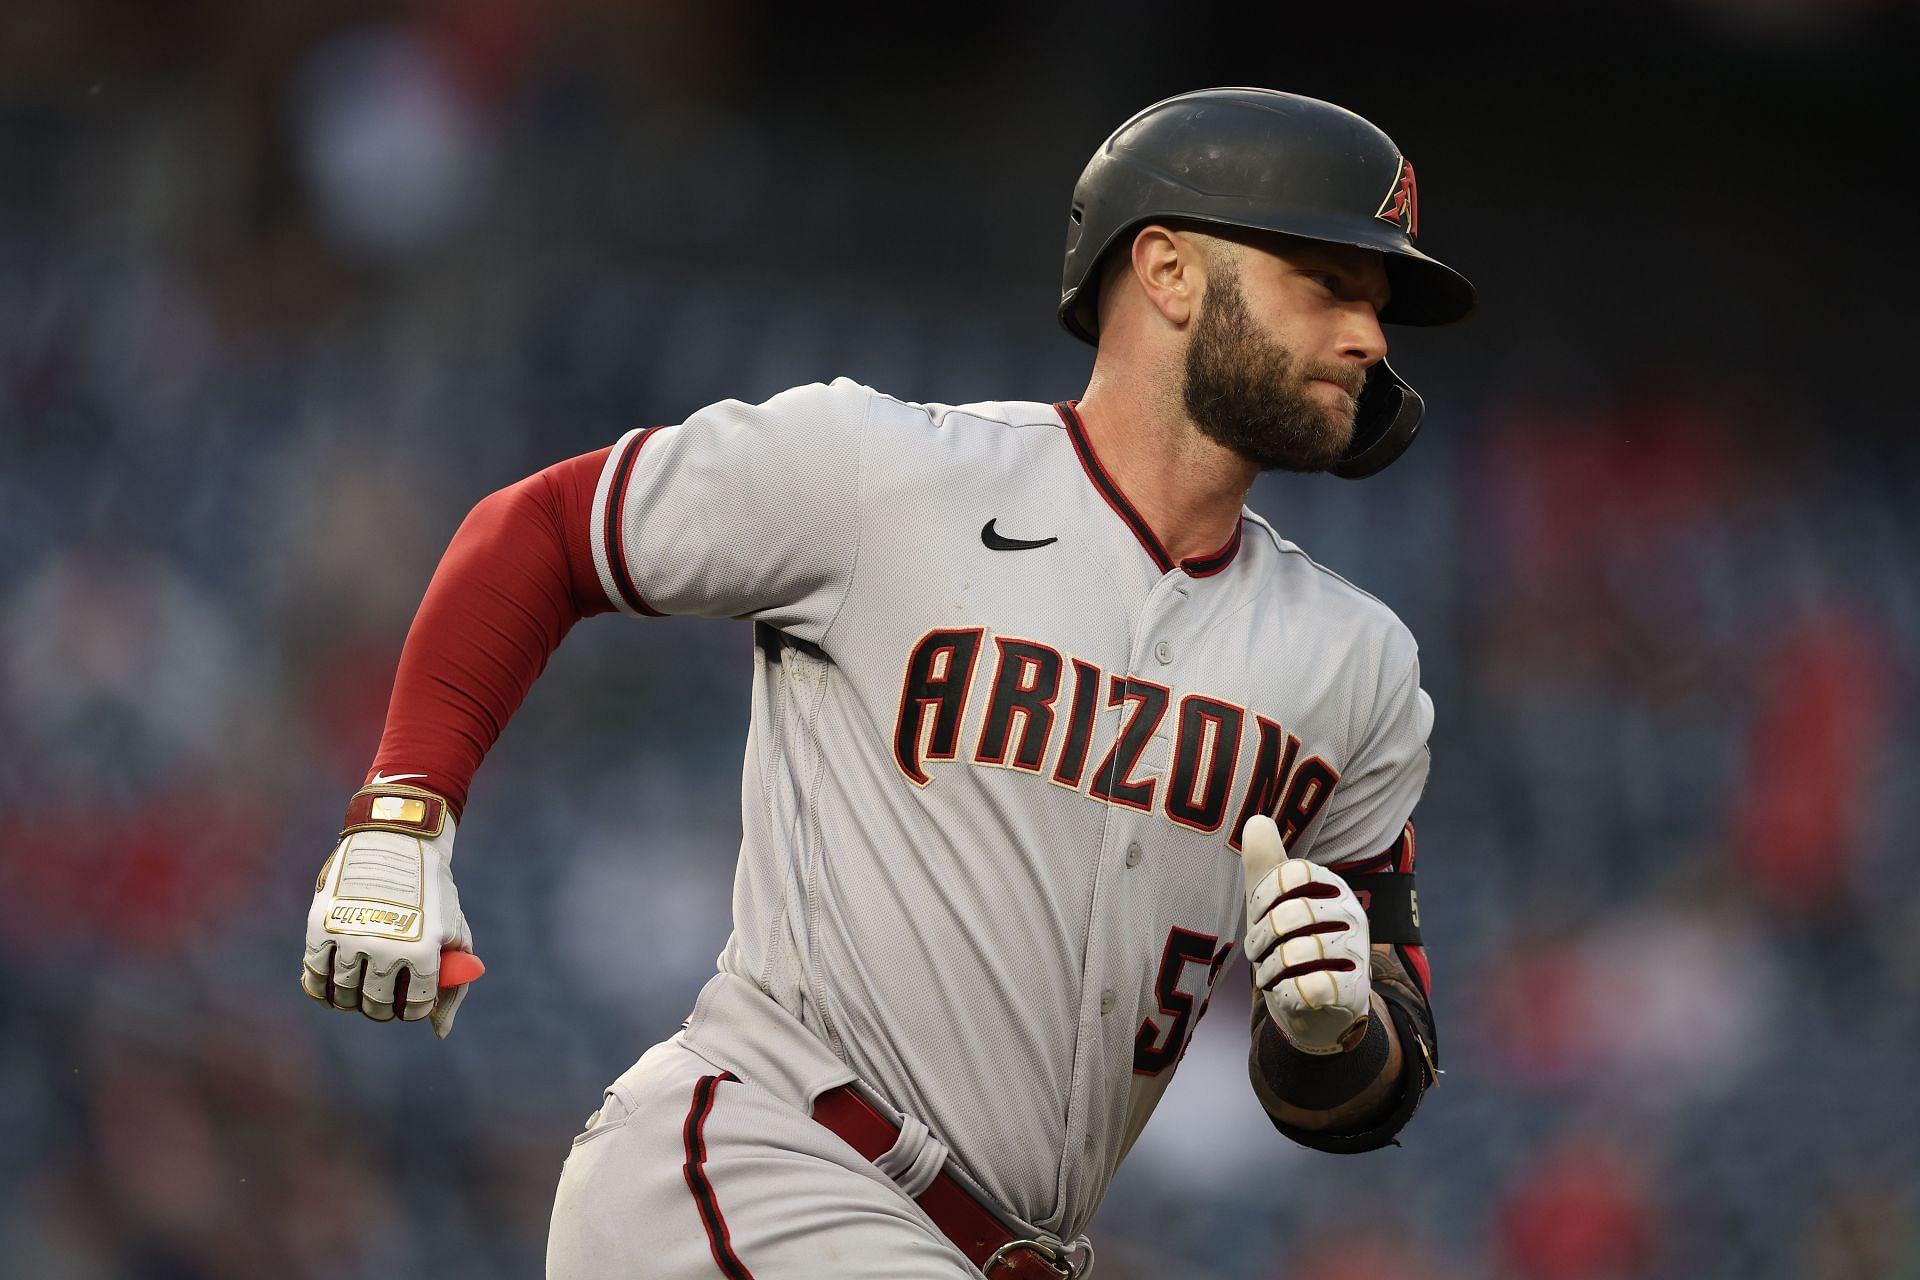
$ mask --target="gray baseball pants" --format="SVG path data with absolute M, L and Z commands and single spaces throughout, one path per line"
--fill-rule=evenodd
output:
M 553 1211 L 547 1258 L 548 1280 L 971 1280 L 980 1274 L 898 1186 L 833 1133 L 787 1102 L 709 1062 L 677 1036 L 654 1047 L 606 1090 L 602 1106 L 575 1140 L 563 1169 Z

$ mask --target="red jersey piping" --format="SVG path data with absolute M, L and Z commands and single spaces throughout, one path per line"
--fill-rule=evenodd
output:
M 1236 557 L 1242 541 L 1241 521 L 1237 520 L 1228 541 L 1213 553 L 1175 563 L 1146 520 L 1133 506 L 1099 460 L 1077 412 L 1077 401 L 1062 401 L 1054 406 L 1065 424 L 1076 454 L 1095 489 L 1130 529 L 1163 574 L 1177 567 L 1191 577 L 1208 577 L 1223 571 Z

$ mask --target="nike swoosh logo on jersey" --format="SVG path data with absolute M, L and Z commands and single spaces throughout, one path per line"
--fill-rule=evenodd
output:
M 419 773 L 392 775 L 385 775 L 377 772 L 366 785 L 371 786 L 379 786 L 392 784 L 414 779 L 424 779 L 427 775 Z
M 986 547 L 998 551 L 1005 551 L 1031 549 L 1045 546 L 1058 541 L 1057 536 L 1034 540 L 1010 538 L 997 533 L 995 527 L 995 520 L 990 519 L 981 531 L 981 540 Z

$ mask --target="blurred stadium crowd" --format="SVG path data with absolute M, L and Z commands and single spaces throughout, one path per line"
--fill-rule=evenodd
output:
M 460 844 L 462 894 L 490 969 L 450 1041 L 322 1013 L 297 992 L 294 965 L 312 875 L 375 743 L 400 640 L 439 550 L 472 501 L 532 469 L 712 401 L 845 374 L 910 399 L 1070 398 L 1087 356 L 1046 327 L 1059 217 L 1081 156 L 1114 122 L 1162 92 L 1254 75 L 1245 63 L 1063 108 L 1042 139 L 1012 137 L 1018 114 L 944 120 L 916 97 L 914 155 L 775 110 L 747 84 L 770 39 L 733 34 L 727 5 L 179 6 L 23 3 L 0 38 L 0 850 L 0 1272 L 39 1280 L 536 1275 L 558 1165 L 603 1084 L 681 1019 L 727 933 L 750 637 L 725 623 L 599 621 L 573 636 L 479 777 Z M 1634 365 L 1578 343 L 1535 366 L 1423 363 L 1407 340 L 1432 420 L 1409 459 L 1377 482 L 1263 479 L 1253 501 L 1288 537 L 1393 605 L 1416 631 L 1437 713 L 1432 781 L 1417 819 L 1446 1078 L 1397 1150 L 1344 1160 L 1292 1149 L 1267 1128 L 1246 1083 L 1239 1012 L 1208 1019 L 1095 1227 L 1103 1275 L 1398 1280 L 1920 1276 L 1920 883 L 1912 863 L 1920 526 L 1911 451 L 1828 447 L 1862 420 L 1865 347 L 1745 374 Z M 940 241 L 856 217 L 900 199 L 903 166 L 985 147 L 1025 185 L 971 245 L 968 212 L 928 213 Z M 1467 218 L 1430 206 L 1436 251 L 1508 286 L 1539 266 L 1458 252 Z M 1524 342 L 1540 320 L 1491 291 L 1482 327 L 1446 350 Z M 1725 324 L 1759 334 L 1759 293 L 1727 301 Z M 1398 135 L 1407 113 L 1353 102 Z M 1827 393 L 1843 374 L 1860 397 L 1843 413 Z M 1296 87 L 1345 101 L 1330 77 Z

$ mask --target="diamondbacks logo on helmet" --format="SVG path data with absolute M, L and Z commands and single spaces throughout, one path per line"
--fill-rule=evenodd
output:
M 1375 217 L 1399 226 L 1411 241 L 1417 239 L 1417 195 L 1414 171 L 1409 161 L 1402 157 L 1399 172 L 1393 186 L 1376 212 Z

